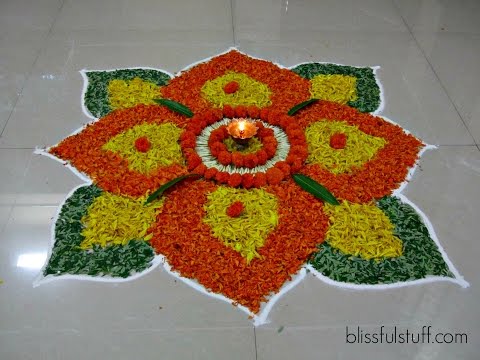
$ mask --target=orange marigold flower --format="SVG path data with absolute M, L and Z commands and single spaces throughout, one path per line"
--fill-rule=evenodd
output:
M 227 208 L 226 214 L 231 217 L 237 217 L 241 215 L 241 214 L 244 210 L 244 206 L 242 202 L 238 201 L 237 201 L 233 203 Z
M 334 133 L 330 138 L 330 146 L 335 149 L 344 149 L 346 145 L 347 138 L 346 134 L 342 133 Z
M 240 118 L 244 118 L 247 117 L 247 110 L 246 106 L 244 106 L 240 105 L 235 108 L 235 116 Z
M 269 157 L 265 150 L 261 149 L 256 154 L 258 161 L 258 165 L 263 165 L 268 161 Z
M 258 164 L 258 159 L 256 155 L 254 154 L 246 154 L 244 157 L 244 166 L 248 168 L 253 168 L 257 166 Z
M 253 175 L 249 173 L 246 173 L 242 175 L 242 186 L 246 189 L 248 189 L 254 186 L 254 177 Z
M 215 178 L 219 183 L 223 183 L 224 184 L 228 183 L 230 176 L 230 174 L 226 172 L 220 172 L 220 171 L 216 173 Z
M 294 173 L 298 171 L 303 167 L 303 163 L 302 160 L 298 159 L 296 159 L 290 164 L 291 172 Z
M 257 132 L 257 136 L 258 136 L 258 132 L 263 129 L 265 128 L 263 122 L 259 121 L 257 121 L 255 122 L 255 126 L 256 126 L 258 130 Z
M 273 110 L 269 112 L 268 118 L 268 122 L 273 125 L 279 125 L 283 114 L 277 111 Z
M 285 176 L 283 172 L 277 168 L 275 167 L 274 167 L 267 170 L 266 175 L 268 184 L 273 185 L 279 184 L 284 178 Z
M 260 109 L 258 107 L 254 106 L 249 106 L 247 109 L 248 115 L 249 117 L 254 119 L 259 117 L 260 113 Z
M 204 119 L 208 125 L 210 125 L 220 120 L 223 116 L 223 112 L 217 109 L 211 109 L 207 111 L 206 111 L 204 115 Z
M 235 112 L 232 106 L 228 105 L 224 105 L 223 110 L 223 115 L 227 118 L 234 118 L 235 116 Z
M 293 118 L 287 115 L 281 115 L 280 118 L 280 123 L 279 123 L 281 127 L 285 129 L 286 128 L 294 121 Z
M 190 131 L 185 131 L 180 135 L 180 139 L 181 141 L 191 139 L 196 140 L 196 137 L 194 133 Z
M 259 128 L 258 132 L 257 130 L 257 136 L 263 138 L 267 137 L 274 136 L 274 132 L 273 129 L 264 127 L 262 123 L 262 128 Z
M 213 156 L 218 156 L 220 152 L 227 151 L 226 145 L 221 142 L 217 141 L 210 146 L 210 152 L 211 152 Z
M 137 139 L 136 138 L 135 145 L 134 143 L 136 149 L 140 152 L 141 152 L 145 153 L 149 151 L 151 147 L 151 144 L 147 137 L 144 136 Z
M 231 157 L 232 163 L 237 167 L 243 167 L 244 163 L 244 157 L 241 153 L 237 152 L 233 152 L 233 153 Z
M 193 170 L 193 173 L 200 175 L 204 175 L 204 173 L 205 173 L 207 169 L 206 165 L 204 165 L 203 163 L 199 165 Z
M 267 179 L 266 174 L 262 172 L 259 172 L 255 174 L 254 179 L 254 186 L 257 187 L 263 187 L 267 185 Z
M 223 165 L 229 165 L 232 161 L 232 154 L 227 151 L 221 151 L 218 155 L 218 161 Z
M 215 178 L 218 171 L 216 168 L 209 168 L 205 171 L 204 176 L 204 178 L 208 180 Z
M 195 153 L 192 153 L 187 156 L 188 170 L 190 171 L 194 169 L 201 164 L 202 164 L 202 160 L 199 155 Z
M 275 166 L 276 168 L 282 171 L 282 172 L 285 176 L 285 177 L 290 175 L 291 171 L 291 167 L 290 166 L 287 162 L 283 161 L 280 161 L 275 164 Z M 268 177 L 268 173 L 267 171 L 267 175 Z
M 267 154 L 269 158 L 273 157 L 275 155 L 277 147 L 273 144 L 266 144 L 263 149 Z
M 181 147 L 186 149 L 187 148 L 195 148 L 196 144 L 196 139 L 195 139 L 188 138 L 181 141 Z
M 262 110 L 261 108 L 260 114 L 260 118 L 264 121 L 268 121 L 269 111 L 268 109 L 264 108 Z
M 232 94 L 236 92 L 239 88 L 239 86 L 238 82 L 234 81 L 232 81 L 228 83 L 223 88 L 226 94 Z
M 306 148 L 302 146 L 301 146 L 296 145 L 291 147 L 290 152 L 289 154 L 297 156 L 303 159 L 306 159 L 308 155 L 308 152 Z
M 238 187 L 242 182 L 242 175 L 238 173 L 232 173 L 234 174 L 230 174 L 230 177 L 228 181 L 228 185 L 232 187 Z
M 277 139 L 273 136 L 267 136 L 262 139 L 262 142 L 264 145 L 265 146 L 269 144 L 271 144 L 277 147 L 278 143 Z

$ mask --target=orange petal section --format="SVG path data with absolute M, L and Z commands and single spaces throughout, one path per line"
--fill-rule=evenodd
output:
M 164 255 L 173 269 L 185 277 L 195 279 L 208 289 L 216 293 L 220 293 L 238 303 L 247 307 L 256 314 L 260 309 L 261 303 L 267 300 L 268 296 L 276 292 L 297 272 L 311 254 L 317 250 L 316 245 L 323 242 L 328 225 L 328 219 L 323 210 L 323 203 L 301 189 L 291 181 L 275 186 L 270 186 L 265 189 L 276 195 L 279 201 L 279 224 L 268 237 L 263 247 L 258 249 L 261 259 L 255 258 L 248 264 L 244 257 L 218 239 L 212 236 L 210 227 L 201 221 L 205 215 L 204 205 L 207 201 L 206 195 L 218 187 L 212 182 L 202 181 L 194 181 L 172 190 L 165 202 L 162 211 L 158 216 L 156 224 L 149 230 L 153 232 L 151 244 L 157 252 Z
M 294 106 L 310 98 L 310 94 L 309 89 L 310 85 L 309 81 L 301 77 L 290 70 L 281 68 L 268 61 L 255 59 L 234 50 L 227 53 L 217 56 L 206 62 L 195 66 L 180 74 L 169 82 L 167 86 L 162 88 L 163 97 L 171 99 L 181 103 L 189 107 L 194 112 L 202 111 L 212 106 L 201 96 L 201 89 L 205 82 L 216 78 L 223 75 L 228 71 L 233 71 L 246 74 L 252 78 L 267 85 L 273 93 L 271 97 L 272 104 L 270 107 L 285 113 Z
M 406 178 L 410 168 L 415 165 L 420 149 L 425 145 L 412 135 L 405 133 L 402 128 L 379 117 L 366 113 L 362 113 L 355 109 L 341 104 L 325 101 L 320 101 L 294 115 L 303 130 L 312 123 L 323 120 L 328 121 L 335 121 L 342 120 L 351 125 L 356 126 L 362 131 L 370 135 L 384 138 L 388 143 L 377 152 L 375 156 L 363 166 L 354 170 L 350 173 L 334 174 L 319 165 L 306 165 L 300 172 L 311 177 L 324 186 L 339 199 L 344 199 L 352 202 L 363 203 L 391 194 Z
M 115 111 L 95 122 L 90 124 L 79 133 L 68 137 L 48 151 L 62 160 L 67 161 L 78 170 L 86 174 L 102 189 L 117 194 L 136 197 L 144 195 L 148 191 L 153 191 L 163 184 L 174 178 L 187 173 L 187 167 L 176 164 L 164 167 L 160 167 L 147 175 L 129 169 L 127 160 L 115 153 L 105 150 L 101 147 L 113 137 L 134 126 L 145 123 L 161 123 L 170 122 L 184 128 L 188 120 L 164 107 L 154 105 L 150 106 L 141 104 L 132 108 Z

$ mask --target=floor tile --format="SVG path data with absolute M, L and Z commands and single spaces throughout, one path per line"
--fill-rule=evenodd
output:
M 0 149 L 0 205 L 13 205 L 19 192 L 21 192 L 27 167 L 31 158 L 31 150 L 21 149 Z
M 90 359 L 105 359 L 130 360 L 140 356 L 142 360 L 209 360 L 214 359 L 255 360 L 255 352 L 253 332 L 251 328 L 184 330 L 148 331 L 127 329 L 108 331 L 100 336 L 96 332 L 95 323 L 91 323 L 89 331 L 78 331 L 74 329 L 67 329 L 56 332 L 29 333 L 28 331 L 3 335 L 0 341 L 0 356 L 5 359 L 67 359 L 71 360 Z
M 16 103 L 41 48 L 43 41 L 46 37 L 46 33 L 41 31 L 20 31 L 12 34 L 6 32 L 0 36 L 0 53 L 2 54 L 0 58 L 0 91 L 0 133 L 1 133 Z
M 373 0 L 365 1 L 343 0 L 331 0 L 318 2 L 308 1 L 267 1 L 244 0 L 240 1 L 233 1 L 235 32 L 236 38 L 259 41 L 264 40 L 277 40 L 289 35 L 290 31 L 303 31 L 302 40 L 312 39 L 313 32 L 320 31 L 379 32 L 408 31 L 396 8 L 391 1 Z
M 0 237 L 1 237 L 3 230 L 5 226 L 9 219 L 10 214 L 12 209 L 12 205 L 0 205 Z
M 0 33 L 13 32 L 26 29 L 41 31 L 50 29 L 51 26 L 62 4 L 63 0 L 39 0 L 35 1 L 27 0 L 3 0 L 0 4 Z
M 480 3 L 476 0 L 403 0 L 394 0 L 400 11 L 403 17 L 413 31 L 445 32 L 457 32 L 480 33 L 480 23 L 478 20 L 478 15 L 480 11 Z
M 125 1 L 105 0 L 101 1 L 91 0 L 78 1 L 66 0 L 61 12 L 55 24 L 53 32 L 68 30 L 80 30 L 84 29 L 93 30 L 124 30 L 129 29 L 154 31 L 159 38 L 163 38 L 164 34 L 176 32 L 182 33 L 189 32 L 193 34 L 197 31 L 209 30 L 215 32 L 232 33 L 230 1 L 210 0 L 200 2 L 193 0 L 183 1 L 178 3 L 172 2 L 162 2 L 151 0 Z M 202 40 L 199 32 L 197 40 Z
M 478 66 L 480 57 L 480 34 L 476 35 L 453 33 L 436 33 L 420 32 L 415 35 L 439 78 L 461 115 L 475 139 L 477 143 L 480 143 L 480 111 L 478 85 L 480 81 L 480 71 Z
M 43 155 L 31 154 L 32 158 L 26 171 L 24 183 L 21 190 L 17 193 L 16 205 L 22 205 L 43 206 L 48 205 L 57 207 L 74 188 L 85 183 L 85 181 L 81 179 L 61 163 Z
M 58 77 L 46 75 L 31 77 L 24 86 L 23 92 L 16 105 L 5 128 L 3 135 L 0 139 L 0 147 L 9 148 L 28 148 L 32 149 L 54 145 L 62 139 L 91 120 L 82 111 L 80 102 L 83 83 L 82 76 L 78 73 L 70 77 Z
M 346 32 L 317 32 L 318 36 L 314 41 L 306 43 L 301 38 L 300 33 L 291 32 L 288 39 L 274 42 L 259 42 L 240 40 L 240 49 L 254 56 L 277 62 L 286 66 L 293 66 L 302 62 L 330 62 L 358 66 L 381 66 L 378 75 L 383 86 L 385 101 L 385 107 L 382 114 L 396 122 L 413 133 L 427 143 L 455 145 L 474 144 L 474 141 L 425 58 L 412 37 L 406 33 L 373 34 L 361 32 L 353 34 Z

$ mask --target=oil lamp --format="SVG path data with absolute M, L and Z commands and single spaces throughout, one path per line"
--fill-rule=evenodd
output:
M 241 149 L 246 147 L 252 137 L 256 135 L 258 129 L 256 125 L 251 121 L 247 119 L 243 118 L 237 118 L 239 119 L 234 119 L 228 124 L 227 129 L 228 132 L 231 136 L 237 145 L 237 147 Z

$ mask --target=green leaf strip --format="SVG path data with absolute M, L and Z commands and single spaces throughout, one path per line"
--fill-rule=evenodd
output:
M 132 80 L 137 77 L 141 79 L 155 84 L 158 86 L 164 86 L 171 80 L 169 75 L 159 70 L 149 69 L 119 69 L 121 70 L 107 71 L 85 71 L 85 75 L 88 80 L 88 85 L 83 99 L 85 108 L 95 117 L 102 117 L 108 114 L 111 110 L 109 103 L 108 85 L 113 80 Z
M 317 63 L 306 63 L 291 69 L 292 71 L 309 80 L 318 75 L 331 75 L 336 74 L 356 77 L 356 85 L 357 99 L 353 101 L 350 101 L 346 104 L 355 108 L 362 112 L 372 112 L 378 109 L 381 103 L 380 88 L 375 76 L 373 69 L 368 67 L 357 67 L 333 64 Z
M 176 178 L 164 184 L 154 192 L 151 194 L 149 196 L 145 202 L 145 206 L 146 205 L 150 203 L 163 194 L 166 190 L 170 188 L 179 182 L 180 182 L 187 178 L 192 177 L 199 177 L 202 175 L 194 174 L 187 174 L 189 175 L 184 175 Z
M 50 258 L 44 272 L 44 276 L 51 275 L 56 276 L 66 274 L 97 276 L 106 276 L 126 278 L 136 273 L 140 273 L 151 266 L 155 254 L 149 243 L 141 239 L 132 239 L 125 245 L 110 245 L 103 247 L 96 245 L 91 249 L 87 250 L 80 249 L 80 245 L 84 239 L 82 232 L 84 225 L 81 218 L 87 213 L 89 205 L 103 192 L 94 185 L 79 187 L 64 203 L 55 225 L 55 241 Z
M 296 105 L 289 110 L 287 114 L 290 116 L 292 116 L 297 112 L 302 109 L 318 101 L 320 99 L 317 99 L 313 98 Z
M 193 116 L 194 115 L 192 111 L 186 106 L 182 104 L 172 100 L 168 99 L 154 99 L 154 101 L 169 108 L 169 109 L 185 116 L 189 118 Z
M 418 214 L 410 205 L 401 202 L 400 198 L 392 197 L 385 197 L 377 202 L 377 206 L 387 215 L 395 227 L 394 235 L 402 240 L 404 249 L 402 256 L 395 258 L 389 258 L 379 261 L 373 259 L 369 260 L 345 254 L 329 245 L 328 239 L 318 246 L 319 251 L 310 258 L 309 263 L 319 272 L 335 281 L 356 284 L 389 284 L 399 282 L 404 282 L 434 276 L 454 277 L 450 271 L 441 254 L 436 243 L 431 238 L 427 228 Z
M 326 188 L 314 180 L 309 177 L 302 174 L 293 174 L 292 176 L 295 182 L 302 188 L 316 197 L 324 201 L 333 205 L 338 205 L 340 204 L 333 194 L 329 192 Z

